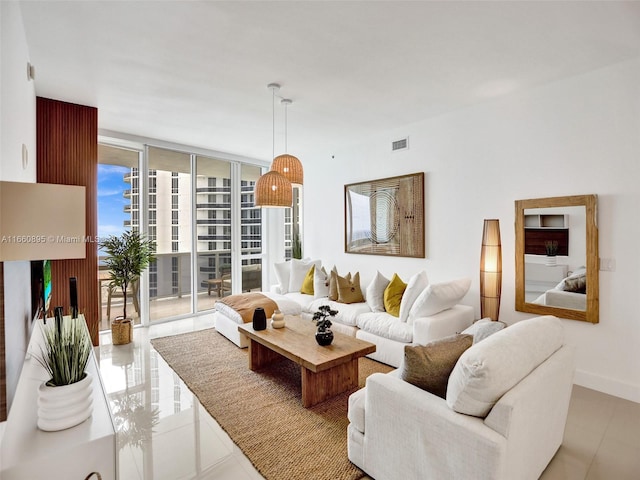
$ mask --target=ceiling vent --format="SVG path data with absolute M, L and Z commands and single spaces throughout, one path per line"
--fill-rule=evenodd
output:
M 405 150 L 409 148 L 409 139 L 407 136 L 406 138 L 400 139 L 401 140 L 392 141 L 392 151 L 394 151 Z

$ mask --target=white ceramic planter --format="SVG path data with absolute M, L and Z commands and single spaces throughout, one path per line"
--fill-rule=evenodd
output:
M 92 391 L 93 378 L 88 372 L 84 379 L 71 385 L 59 386 L 47 386 L 45 381 L 40 386 L 38 392 L 38 415 L 37 425 L 39 429 L 46 431 L 56 431 L 70 428 L 81 423 L 91 416 L 93 406 Z
M 546 266 L 553 266 L 557 265 L 557 257 L 555 256 L 547 256 L 546 259 Z

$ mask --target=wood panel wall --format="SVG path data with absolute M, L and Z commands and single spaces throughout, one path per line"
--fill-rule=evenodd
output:
M 97 238 L 97 157 L 98 153 L 97 108 L 84 106 L 38 97 L 36 103 L 37 147 L 37 182 L 42 183 L 49 183 L 86 186 L 86 235 L 91 238 Z M 77 277 L 79 311 L 85 315 L 93 343 L 98 346 L 99 316 L 97 270 L 97 243 L 86 242 L 86 259 L 58 260 L 52 261 L 52 306 L 63 306 L 66 314 L 70 311 L 69 288 L 69 278 L 73 276 Z

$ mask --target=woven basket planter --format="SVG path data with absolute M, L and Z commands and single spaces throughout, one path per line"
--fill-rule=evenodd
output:
M 133 338 L 133 329 L 131 319 L 127 319 L 119 317 L 113 321 L 111 325 L 112 337 L 112 341 L 113 345 L 123 345 L 132 342 Z

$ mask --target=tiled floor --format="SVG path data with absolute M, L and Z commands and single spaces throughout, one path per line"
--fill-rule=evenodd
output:
M 211 327 L 211 318 L 201 317 L 135 329 L 133 343 L 125 346 L 112 346 L 109 332 L 101 333 L 100 367 L 119 428 L 119 468 L 121 480 L 152 479 L 156 480 L 199 479 L 238 480 L 262 478 L 242 453 L 150 345 L 148 339 Z M 578 386 L 574 387 L 563 445 L 542 476 L 543 480 L 613 480 L 640 480 L 640 404 L 634 403 Z
M 201 406 L 196 398 L 150 344 L 150 338 L 177 334 L 213 326 L 212 318 L 201 317 L 194 319 L 177 321 L 134 330 L 134 342 L 127 345 L 112 346 L 110 332 L 101 333 L 100 368 L 118 429 L 120 480 L 151 479 L 155 480 L 200 479 L 224 479 L 253 480 L 262 478 L 228 436 Z

